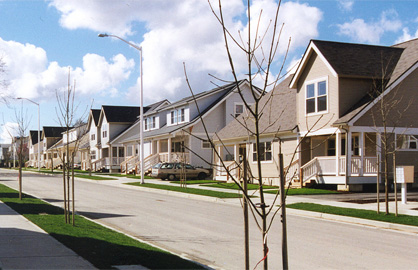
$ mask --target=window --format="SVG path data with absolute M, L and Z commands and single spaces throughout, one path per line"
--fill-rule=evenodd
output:
M 94 159 L 92 160 L 96 159 L 96 151 L 94 150 L 92 151 L 91 152 L 91 159 Z
M 155 129 L 156 127 L 156 117 L 154 116 L 150 118 L 150 129 Z
M 202 149 L 210 149 L 211 147 L 210 141 L 208 140 L 202 140 Z
M 105 138 L 108 136 L 108 127 L 106 124 L 102 126 L 102 137 Z
M 171 111 L 171 124 L 177 124 L 177 111 Z
M 184 109 L 186 108 L 180 108 L 182 109 L 177 109 L 170 112 L 170 119 L 171 125 L 174 125 L 180 123 L 186 122 L 188 118 L 186 114 L 187 112 L 188 114 L 188 110 Z M 155 118 L 154 121 L 155 123 Z
M 172 142 L 171 151 L 174 152 L 184 152 L 184 142 Z
M 325 112 L 327 111 L 327 82 L 326 80 L 322 80 L 317 82 L 311 83 L 306 86 L 306 114 Z
M 256 144 L 255 142 L 253 145 L 253 161 L 257 161 L 258 159 L 258 157 L 260 157 L 260 161 L 271 161 L 272 159 L 272 155 L 271 142 L 260 142 L 260 149 L 257 149 Z
M 397 148 L 399 148 L 401 150 L 418 150 L 418 135 L 397 135 Z
M 327 141 L 327 156 L 335 156 L 336 154 L 336 142 L 335 138 L 329 138 Z
M 234 115 L 235 119 L 237 117 L 244 112 L 244 105 L 242 104 L 235 104 L 234 111 Z
M 361 155 L 360 154 L 359 147 L 359 136 L 353 136 L 352 139 L 352 155 L 357 156 Z
M 91 134 L 91 140 L 94 141 L 95 139 L 95 135 L 97 134 Z
M 144 130 L 148 130 L 148 118 L 145 118 L 144 121 Z

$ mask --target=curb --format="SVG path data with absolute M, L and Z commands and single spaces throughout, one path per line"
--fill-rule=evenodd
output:
M 329 220 L 329 221 L 342 222 L 351 224 L 355 224 L 365 226 L 379 228 L 381 229 L 394 230 L 418 235 L 418 227 L 414 226 L 392 223 L 365 219 L 353 217 L 343 216 L 324 213 L 304 210 L 288 208 L 286 208 L 287 213 L 293 215 L 313 218 Z

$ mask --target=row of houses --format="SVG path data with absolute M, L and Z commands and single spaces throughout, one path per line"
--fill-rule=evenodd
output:
M 260 89 L 251 89 L 248 81 L 244 80 L 219 87 L 173 102 L 165 100 L 144 107 L 144 161 L 146 170 L 158 162 L 182 161 L 201 167 L 212 167 L 214 179 L 224 181 L 241 174 L 242 155 L 246 155 L 255 177 L 259 177 L 255 168 L 258 157 L 262 162 L 263 181 L 270 184 L 279 184 L 278 153 L 283 153 L 285 166 L 292 178 L 302 184 L 311 181 L 322 184 L 337 185 L 345 189 L 358 190 L 369 184 L 375 184 L 384 154 L 383 148 L 396 153 L 396 164 L 418 166 L 418 107 L 416 102 L 418 79 L 418 40 L 414 39 L 394 46 L 380 46 L 311 40 L 295 73 L 289 76 L 273 89 L 262 97 L 259 108 L 264 108 L 260 118 L 261 143 L 259 151 L 255 148 L 255 137 L 251 131 L 254 120 L 245 110 L 243 99 L 249 104 L 254 103 L 254 97 L 261 97 Z M 90 111 L 88 122 L 83 128 L 74 129 L 73 139 L 78 137 L 77 133 L 85 133 L 79 148 L 79 163 L 83 169 L 118 171 L 125 173 L 138 171 L 140 147 L 139 128 L 139 107 L 117 106 L 104 106 Z M 47 127 L 43 127 L 41 143 L 42 158 L 39 162 L 40 166 L 53 166 L 54 154 L 67 143 L 60 143 L 58 133 L 63 134 L 57 127 L 54 133 Z M 37 138 L 31 135 L 30 161 L 32 166 L 37 166 Z M 206 133 L 215 145 L 214 152 Z M 229 175 L 222 165 L 230 166 Z M 388 169 L 393 171 L 391 159 Z

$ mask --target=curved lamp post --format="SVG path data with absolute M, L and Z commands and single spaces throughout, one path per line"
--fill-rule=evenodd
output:
M 38 106 L 38 165 L 38 171 L 40 171 L 40 104 L 34 101 L 27 98 L 19 97 L 18 97 L 15 99 L 22 100 L 26 100 Z
M 118 39 L 124 42 L 130 46 L 136 49 L 140 52 L 140 146 L 141 172 L 141 184 L 144 184 L 144 159 L 143 128 L 143 74 L 142 59 L 143 49 L 142 51 L 142 46 L 138 46 L 132 43 L 127 41 L 120 37 L 115 35 L 103 34 L 99 34 L 98 37 L 113 37 Z

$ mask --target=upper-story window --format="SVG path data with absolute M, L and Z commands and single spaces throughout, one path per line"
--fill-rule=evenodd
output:
M 105 138 L 108 136 L 108 124 L 107 126 L 106 124 L 102 126 L 102 137 Z
M 326 79 L 322 79 L 317 81 L 311 82 L 306 85 L 306 114 L 327 112 L 328 108 L 328 97 L 327 99 L 328 93 L 327 81 Z
M 155 129 L 157 125 L 156 124 L 156 117 L 154 116 L 146 118 L 144 120 L 144 130 L 150 130 Z
M 234 108 L 234 117 L 237 117 L 244 112 L 244 104 L 235 103 Z
M 186 122 L 186 109 L 184 108 L 179 108 L 181 109 L 172 110 L 170 113 L 170 121 L 171 125 L 174 125 L 180 123 Z

